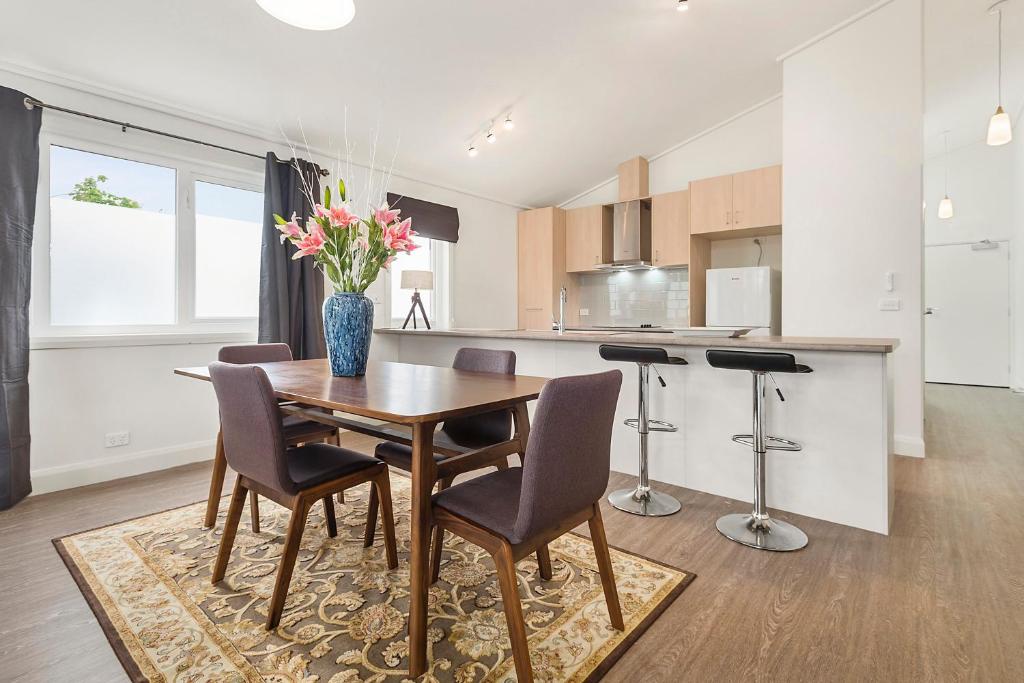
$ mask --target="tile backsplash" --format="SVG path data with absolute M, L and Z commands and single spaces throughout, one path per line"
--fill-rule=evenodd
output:
M 579 278 L 580 309 L 589 309 L 589 315 L 579 317 L 581 326 L 612 325 L 638 326 L 646 323 L 668 327 L 688 327 L 688 268 L 678 268 L 581 274 Z

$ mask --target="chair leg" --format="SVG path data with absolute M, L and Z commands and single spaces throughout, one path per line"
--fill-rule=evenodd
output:
M 282 615 L 294 567 L 297 557 L 309 507 L 306 501 L 299 497 L 293 504 L 284 546 L 272 596 L 268 611 L 266 626 L 267 630 L 273 630 L 278 626 Z
M 389 478 L 386 466 L 380 475 L 374 480 L 372 485 L 377 491 L 380 502 L 380 509 L 388 567 L 395 570 L 398 566 L 397 549 Z
M 331 539 L 337 537 L 337 525 L 333 499 L 329 494 L 322 499 L 328 535 Z
M 543 580 L 551 580 L 553 575 L 551 561 L 548 546 L 545 544 L 538 547 L 536 552 L 539 568 L 539 574 Z
M 625 630 L 609 551 L 599 504 L 595 503 L 593 507 L 594 513 L 588 522 L 609 614 L 613 627 L 620 631 Z
M 444 530 L 436 524 L 433 529 L 430 583 L 432 584 L 436 583 L 439 577 L 439 573 L 443 548 Z M 439 481 L 437 487 L 439 492 L 444 490 L 452 485 L 454 477 L 449 477 Z
M 260 523 L 258 497 L 256 491 L 250 491 L 249 495 L 250 503 L 251 523 L 252 533 L 260 533 L 261 530 Z
M 215 584 L 223 580 L 242 513 L 243 506 L 245 501 L 247 490 L 242 484 L 240 475 L 236 480 L 229 506 L 228 514 L 223 531 L 219 549 L 211 577 L 211 583 Z
M 500 471 L 508 470 L 509 466 L 506 457 L 506 459 L 498 461 L 495 465 L 497 470 Z
M 370 487 L 366 525 L 364 535 L 364 547 L 371 547 L 375 539 L 375 530 L 377 522 L 379 506 L 380 504 L 376 486 L 371 480 Z
M 340 431 L 336 430 L 333 435 L 324 439 L 324 443 L 340 447 Z M 336 499 L 339 504 L 345 504 L 345 491 L 339 491 L 336 495 Z
M 532 683 L 533 679 L 526 631 L 521 602 L 518 591 L 518 582 L 511 547 L 504 541 L 501 547 L 493 556 L 497 571 L 511 644 L 518 683 Z

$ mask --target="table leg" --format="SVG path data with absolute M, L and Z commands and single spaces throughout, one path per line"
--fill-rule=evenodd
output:
M 215 526 L 226 470 L 227 464 L 224 452 L 223 439 L 220 429 L 217 436 L 215 454 L 207 505 L 204 522 L 204 528 L 211 528 Z
M 431 529 L 431 495 L 437 474 L 433 453 L 433 434 L 436 423 L 418 423 L 413 426 L 412 445 L 412 483 L 410 557 L 409 655 L 409 676 L 415 678 L 427 671 L 427 594 L 429 586 L 429 564 Z
M 513 409 L 513 420 L 515 428 L 515 438 L 520 439 L 520 448 L 519 452 L 521 460 L 524 460 L 526 452 L 530 431 L 530 419 L 526 402 L 515 405 Z

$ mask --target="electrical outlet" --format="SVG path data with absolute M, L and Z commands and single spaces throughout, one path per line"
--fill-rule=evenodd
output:
M 589 316 L 590 313 L 588 308 L 583 308 L 579 309 L 579 314 L 581 317 L 584 316 Z
M 891 298 L 883 298 L 879 300 L 878 307 L 879 311 L 897 311 L 901 310 L 901 299 L 897 297 Z
M 130 433 L 126 431 L 121 432 L 116 432 L 105 434 L 105 447 L 110 448 L 124 446 L 128 445 L 130 442 Z

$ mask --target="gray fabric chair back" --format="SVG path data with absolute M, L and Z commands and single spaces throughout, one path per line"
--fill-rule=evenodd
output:
M 477 447 L 481 444 L 499 443 L 509 439 L 511 435 L 512 419 L 511 410 L 502 410 L 461 418 L 450 419 L 444 422 L 442 430 L 456 443 Z M 472 348 L 460 348 L 453 363 L 453 369 L 474 372 L 482 372 L 515 375 L 516 365 L 516 356 L 513 351 Z
M 268 487 L 290 494 L 295 493 L 295 487 L 287 468 L 280 410 L 270 382 L 264 370 L 254 365 L 240 365 L 214 361 L 209 368 L 219 406 L 221 427 L 226 460 L 233 470 Z
M 222 347 L 218 354 L 218 360 L 225 363 L 244 364 L 289 361 L 294 360 L 289 345 L 282 343 L 268 343 L 264 344 L 234 345 Z
M 622 372 L 615 370 L 602 373 L 561 378 L 550 380 L 543 389 L 538 402 L 526 452 L 518 513 L 514 529 L 516 536 L 524 539 L 553 526 L 599 500 L 607 487 L 610 467 L 610 444 L 615 411 L 622 380 Z

